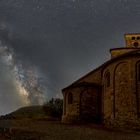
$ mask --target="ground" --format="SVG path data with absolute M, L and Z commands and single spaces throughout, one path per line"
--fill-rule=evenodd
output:
M 139 140 L 140 138 L 140 131 L 122 130 L 121 131 L 115 130 L 107 129 L 101 126 L 90 124 L 75 125 L 69 124 L 63 124 L 59 121 L 48 121 L 44 120 L 26 119 L 20 119 L 18 120 L 0 120 L 0 140 Z

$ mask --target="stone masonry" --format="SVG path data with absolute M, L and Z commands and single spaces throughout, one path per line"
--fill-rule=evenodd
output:
M 86 75 L 62 90 L 63 96 L 64 97 L 63 112 L 62 122 L 91 122 L 104 124 L 105 126 L 112 127 L 121 127 L 140 128 L 140 34 L 126 34 L 125 36 L 126 46 L 123 48 L 116 48 L 110 50 L 111 54 L 111 59 L 96 69 L 92 71 Z

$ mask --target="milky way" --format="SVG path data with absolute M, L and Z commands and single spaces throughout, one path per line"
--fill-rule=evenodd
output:
M 38 88 L 32 88 L 42 94 L 40 87 L 43 91 L 44 99 L 48 99 L 52 97 L 61 97 L 61 89 L 73 82 L 86 73 L 94 69 L 105 61 L 110 58 L 109 50 L 110 48 L 119 47 L 123 47 L 124 45 L 123 37 L 125 33 L 136 32 L 140 32 L 139 24 L 140 22 L 140 0 L 67 0 L 0 0 L 0 34 L 10 45 L 13 50 L 15 56 L 15 61 L 19 60 L 16 65 L 22 64 L 20 68 L 25 70 L 24 71 L 20 70 L 19 72 L 24 73 L 25 78 L 33 67 L 33 71 L 39 80 Z M 26 82 L 21 82 L 29 93 L 30 89 L 25 83 L 34 78 L 25 79 L 21 79 Z M 31 98 L 29 95 L 29 100 L 35 103 L 37 98 Z M 2 91 L 1 94 L 3 96 Z
M 40 105 L 44 103 L 45 99 L 44 94 L 45 90 L 43 90 L 43 83 L 40 83 L 39 76 L 35 66 L 33 68 L 33 65 L 25 65 L 22 60 L 19 59 L 16 55 L 12 47 L 7 43 L 8 41 L 3 38 L 0 38 L 0 67 L 1 65 L 0 72 L 0 102 L 1 109 L 0 107 L 0 114 L 7 113 L 11 112 L 11 110 L 14 110 L 20 107 L 30 105 Z M 2 27 L 1 30 L 2 32 Z

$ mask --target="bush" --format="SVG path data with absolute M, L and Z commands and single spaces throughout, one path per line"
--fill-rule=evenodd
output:
M 52 98 L 52 99 L 43 105 L 43 108 L 46 113 L 46 115 L 54 117 L 61 118 L 63 110 L 63 100 L 58 98 L 59 99 L 56 99 Z

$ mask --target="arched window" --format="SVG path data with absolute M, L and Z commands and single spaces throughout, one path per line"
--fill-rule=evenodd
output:
M 140 36 L 139 37 L 138 35 L 137 40 L 140 40 Z
M 110 72 L 107 72 L 105 75 L 105 77 L 106 87 L 109 87 L 110 85 Z
M 140 63 L 138 63 L 137 68 L 137 79 L 140 83 Z
M 140 62 L 139 60 L 136 64 L 136 76 L 137 84 L 136 89 L 137 87 L 136 92 L 136 96 L 137 98 L 136 97 L 137 107 L 137 115 L 139 119 L 140 117 L 140 95 L 139 91 L 140 85 Z
M 68 94 L 68 104 L 72 104 L 73 102 L 73 96 L 71 92 Z

